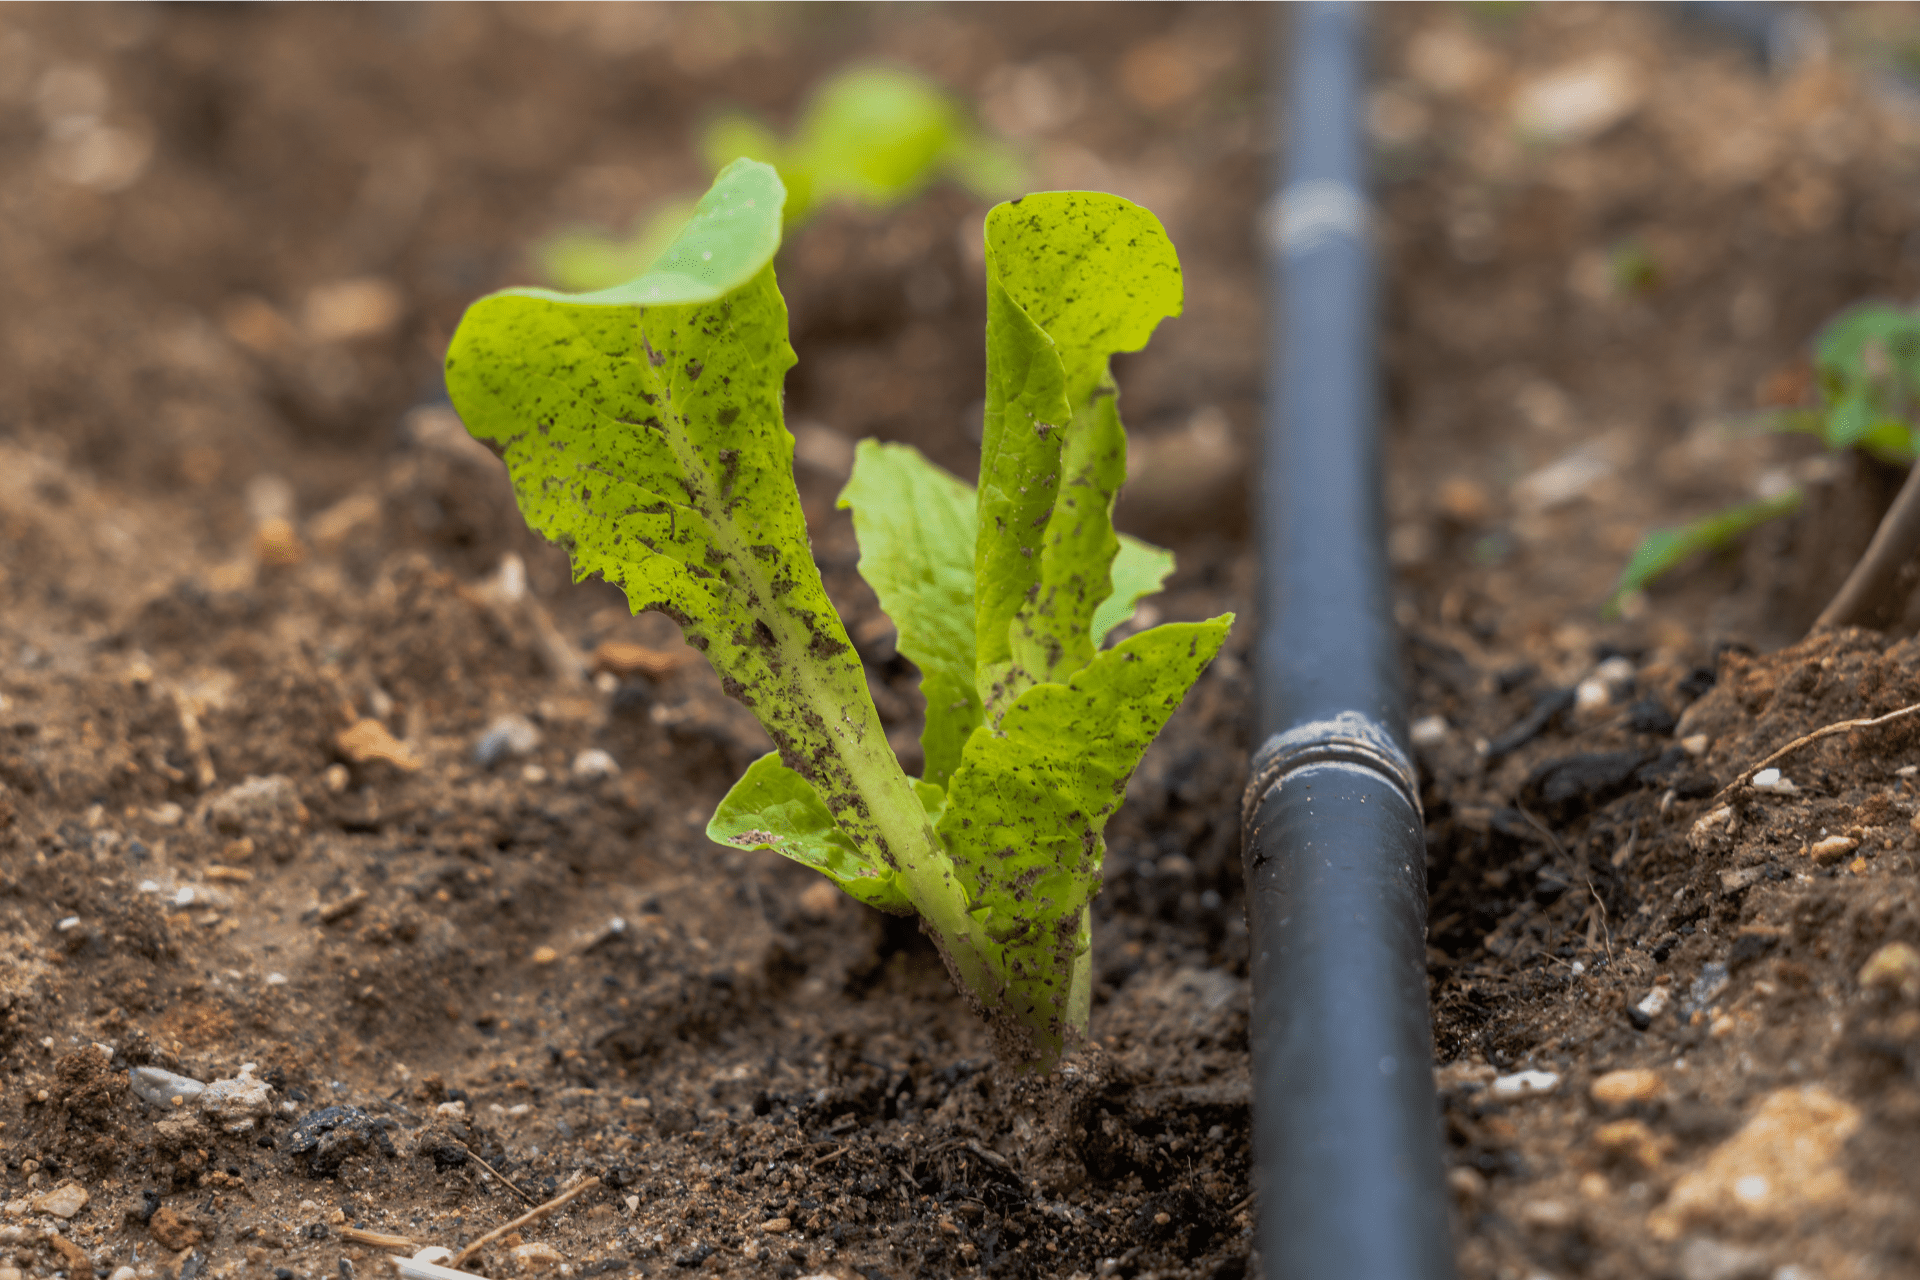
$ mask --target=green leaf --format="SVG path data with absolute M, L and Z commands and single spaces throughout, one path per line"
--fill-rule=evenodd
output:
M 859 571 L 898 630 L 897 647 L 920 671 L 927 712 L 922 737 L 925 779 L 943 787 L 959 763 L 962 745 L 982 719 L 981 701 L 974 686 L 973 553 L 975 538 L 974 490 L 935 465 L 910 446 L 866 440 L 859 444 L 852 476 L 838 498 L 840 508 L 851 508 L 861 551 Z
M 868 858 L 838 824 L 807 780 L 783 764 L 776 752 L 758 758 L 719 804 L 705 832 L 714 842 L 744 849 L 769 849 L 820 872 L 852 896 L 876 908 L 896 914 L 911 914 L 913 907 L 891 871 Z
M 781 187 L 771 167 L 741 160 L 721 174 L 691 223 L 651 272 L 625 285 L 585 296 L 513 289 L 475 302 L 463 319 L 448 354 L 447 382 L 457 408 L 472 433 L 501 450 L 529 525 L 567 547 L 576 579 L 597 575 L 623 587 L 634 610 L 655 609 L 672 616 L 718 672 L 727 691 L 752 709 L 790 767 L 806 778 L 870 862 L 898 868 L 892 850 L 933 840 L 875 713 L 862 666 L 821 583 L 792 476 L 792 440 L 781 419 L 782 381 L 794 358 L 770 262 L 780 235 Z M 922 865 L 916 873 L 938 879 L 940 868 Z
M 982 928 L 1000 953 L 998 968 L 1008 977 L 1001 1003 L 1032 1038 L 1031 1051 L 1047 1067 L 1060 1050 L 1076 1003 L 1085 999 L 1086 905 L 1100 884 L 1104 824 L 1124 799 L 1126 782 L 1145 750 L 1224 641 L 1233 617 L 1225 615 L 1202 623 L 1167 624 L 1142 633 L 1099 655 L 1063 684 L 1042 683 L 1028 689 L 1006 709 L 997 731 L 984 725 L 969 739 L 938 828 Z
M 1091 660 L 1095 614 L 1112 593 L 1111 566 L 1120 547 L 1110 521 L 1114 496 L 1125 477 L 1125 440 L 1108 365 L 1112 354 L 1142 348 L 1159 321 L 1180 311 L 1182 286 L 1177 258 L 1156 217 L 1119 196 L 1072 192 L 1035 195 L 995 207 L 987 216 L 988 380 L 979 502 L 982 537 L 976 553 L 976 681 L 990 722 L 1031 684 L 1061 680 Z
M 1152 545 L 1124 533 L 1119 538 L 1119 549 L 1111 568 L 1112 592 L 1093 614 L 1090 639 L 1095 647 L 1100 646 L 1113 629 L 1131 618 L 1140 600 L 1158 592 L 1175 567 L 1175 558 L 1172 552 Z
M 1799 490 L 1794 489 L 1766 499 L 1725 509 L 1676 528 L 1656 529 L 1645 535 L 1633 552 L 1605 609 L 1608 614 L 1616 613 L 1621 596 L 1643 588 L 1697 553 L 1722 548 L 1764 522 L 1795 511 L 1803 498 Z
M 973 552 L 976 534 L 974 489 L 933 464 L 911 446 L 867 440 L 859 445 L 852 477 L 839 496 L 839 507 L 851 508 L 861 551 L 859 569 L 898 631 L 898 650 L 920 669 L 927 716 L 922 736 L 926 780 L 944 786 L 959 763 L 964 742 L 984 716 L 974 683 Z M 1175 566 L 1173 553 L 1124 535 L 1112 570 L 1116 589 L 1091 620 L 1090 645 L 1096 648 L 1113 628 L 1128 619 L 1140 599 L 1156 592 Z

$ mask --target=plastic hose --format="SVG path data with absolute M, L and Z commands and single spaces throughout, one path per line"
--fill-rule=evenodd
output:
M 1440 1280 L 1454 1276 L 1435 1089 L 1425 960 L 1426 868 L 1417 778 L 1407 752 L 1404 696 L 1384 545 L 1374 327 L 1374 274 L 1366 193 L 1362 16 L 1352 5 L 1318 3 L 1293 9 L 1289 91 L 1281 120 L 1288 143 L 1282 188 L 1267 221 L 1274 323 L 1259 527 L 1263 555 L 1258 715 L 1265 743 L 1255 755 L 1242 812 L 1252 951 L 1254 1108 L 1258 1251 L 1266 1280 Z

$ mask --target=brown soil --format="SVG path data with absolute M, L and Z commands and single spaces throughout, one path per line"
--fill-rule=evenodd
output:
M 1272 160 L 1262 89 L 1268 13 L 1252 8 L 181 8 L 13 8 L 0 15 L 0 738 L 0 1275 L 385 1274 L 383 1235 L 456 1249 L 590 1176 L 601 1184 L 464 1264 L 485 1274 L 1233 1277 L 1254 1272 L 1237 798 L 1249 740 L 1247 469 L 1263 382 L 1256 218 Z M 1888 477 L 1731 429 L 1760 402 L 1805 395 L 1804 340 L 1841 304 L 1919 286 L 1911 111 L 1874 59 L 1913 37 L 1902 10 L 1829 14 L 1831 54 L 1769 77 L 1738 50 L 1648 10 L 1547 6 L 1385 11 L 1378 54 L 1393 532 L 1429 810 L 1436 1035 L 1463 1276 L 1920 1276 L 1920 954 L 1914 834 L 1920 723 L 1821 740 L 1780 763 L 1798 793 L 1715 794 L 1745 766 L 1812 727 L 1920 700 L 1920 650 L 1865 631 L 1789 648 L 1867 536 Z M 1157 210 L 1183 252 L 1188 309 L 1120 370 L 1140 462 L 1122 522 L 1183 555 L 1159 616 L 1248 618 L 1147 760 L 1115 825 L 1096 925 L 1095 1044 L 1048 1081 L 1007 1074 L 912 925 L 867 912 L 789 864 L 708 845 L 704 817 L 765 738 L 659 617 L 635 618 L 521 528 L 499 467 L 436 403 L 438 357 L 466 301 L 527 274 L 527 247 L 563 225 L 623 226 L 650 199 L 702 183 L 690 132 L 706 110 L 736 102 L 784 120 L 825 70 L 860 55 L 922 67 L 1033 144 L 1037 185 L 1112 188 Z M 779 266 L 801 359 L 787 390 L 816 552 L 864 655 L 889 733 L 911 750 L 918 697 L 831 503 L 853 438 L 908 439 L 969 474 L 981 376 L 978 202 L 946 187 L 891 215 L 835 211 L 795 235 Z M 1600 621 L 1596 610 L 1637 533 L 1744 496 L 1777 466 L 1815 486 L 1805 513 Z M 1515 129 L 1515 104 L 1564 67 L 1595 67 L 1623 105 L 1604 129 L 1548 143 Z M 249 1129 L 132 1094 L 130 1069 L 234 1079 L 247 1063 L 273 1092 Z M 1612 655 L 1621 683 L 1512 745 L 1501 736 Z M 1536 473 L 1584 447 L 1584 483 L 1558 493 Z M 501 716 L 521 716 L 534 741 L 479 751 Z

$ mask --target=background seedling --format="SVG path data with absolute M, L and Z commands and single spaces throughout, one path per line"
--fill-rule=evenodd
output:
M 1781 411 L 1766 423 L 1772 430 L 1816 434 L 1830 450 L 1857 448 L 1885 462 L 1911 465 L 1920 446 L 1920 312 L 1882 303 L 1867 303 L 1843 312 L 1824 328 L 1815 343 L 1814 367 L 1820 404 L 1814 408 Z M 1631 555 L 1607 608 L 1614 612 L 1624 594 L 1643 588 L 1696 554 L 1725 547 L 1756 526 L 1799 509 L 1803 497 L 1799 488 L 1790 488 L 1758 501 L 1734 506 L 1679 527 L 1648 532 Z M 1920 545 L 1920 501 L 1910 478 L 1847 584 L 1815 626 L 1842 625 L 1883 609 L 1899 569 Z
M 976 194 L 989 199 L 1013 193 L 1022 183 L 1023 165 L 1010 147 L 978 131 L 957 103 L 936 86 L 910 71 L 882 65 L 857 65 L 839 73 L 818 88 L 789 139 L 784 139 L 757 118 L 736 112 L 720 116 L 706 127 L 699 147 L 716 175 L 737 158 L 750 158 L 775 166 L 787 191 L 785 222 L 799 224 L 830 203 L 843 200 L 881 209 L 906 201 L 942 177 L 951 177 Z M 644 273 L 666 249 L 694 211 L 696 197 L 684 195 L 667 199 L 640 217 L 632 233 L 622 240 L 584 229 L 559 233 L 535 248 L 541 272 L 562 289 L 587 291 L 609 287 Z

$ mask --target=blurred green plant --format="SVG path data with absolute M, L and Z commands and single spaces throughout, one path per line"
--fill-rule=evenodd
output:
M 1855 448 L 1892 465 L 1911 465 L 1920 454 L 1920 310 L 1878 302 L 1856 305 L 1832 319 L 1818 335 L 1812 356 L 1819 400 L 1818 407 L 1779 410 L 1761 420 L 1767 431 L 1814 434 L 1832 451 Z M 1760 500 L 1731 507 L 1678 527 L 1657 529 L 1647 533 L 1632 553 L 1604 612 L 1615 617 L 1626 594 L 1642 589 L 1695 554 L 1724 548 L 1758 525 L 1798 509 L 1803 497 L 1799 489 L 1791 488 Z
M 997 199 L 1021 189 L 1026 169 L 1011 146 L 978 130 L 955 99 L 915 73 L 888 66 L 858 65 L 839 72 L 816 90 L 788 140 L 753 116 L 735 112 L 720 116 L 705 127 L 699 148 L 713 173 L 742 157 L 773 165 L 787 189 L 786 224 L 791 227 L 838 200 L 885 209 L 906 201 L 940 178 L 951 178 L 981 198 Z M 698 197 L 689 194 L 674 197 L 643 213 L 628 236 L 619 239 L 585 228 L 560 232 L 535 247 L 540 272 L 560 288 L 581 292 L 609 287 L 647 272 L 688 220 Z

